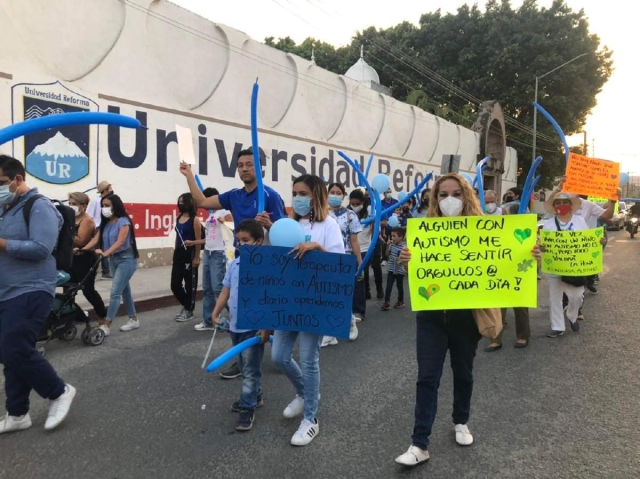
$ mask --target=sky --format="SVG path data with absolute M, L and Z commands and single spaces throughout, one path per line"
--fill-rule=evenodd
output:
M 354 33 L 370 26 L 385 28 L 407 20 L 417 25 L 421 14 L 439 9 L 445 12 L 454 12 L 464 3 L 477 3 L 483 10 L 486 1 L 442 0 L 396 0 L 392 2 L 380 0 L 239 0 L 221 2 L 209 0 L 170 0 L 216 23 L 223 24 L 241 31 L 260 42 L 271 35 L 277 38 L 289 36 L 298 43 L 310 36 L 337 46 L 348 44 Z M 590 22 L 590 31 L 600 37 L 601 43 L 613 50 L 614 72 L 597 97 L 597 105 L 588 118 L 586 126 L 590 155 L 595 151 L 594 157 L 620 162 L 622 171 L 640 174 L 640 144 L 637 140 L 639 134 L 633 130 L 637 114 L 634 105 L 640 70 L 638 59 L 637 20 L 640 16 L 640 2 L 624 0 L 565 0 L 575 12 L 583 8 Z M 569 145 L 582 144 L 583 134 L 568 138 Z M 540 6 L 549 7 L 553 0 L 537 0 Z M 513 9 L 519 7 L 523 0 L 512 0 Z

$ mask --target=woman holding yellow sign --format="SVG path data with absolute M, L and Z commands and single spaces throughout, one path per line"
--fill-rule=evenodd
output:
M 411 446 L 405 453 L 396 458 L 396 463 L 411 467 L 429 460 L 428 446 L 437 408 L 438 390 L 447 352 L 450 352 L 454 388 L 453 419 L 456 443 L 462 446 L 470 446 L 473 442 L 473 437 L 467 426 L 469 418 L 473 384 L 473 365 L 478 343 L 481 337 L 472 309 L 461 309 L 457 310 L 439 310 L 421 311 L 417 313 L 417 351 L 418 375 L 416 390 L 415 420 Z M 479 201 L 469 183 L 458 174 L 447 174 L 437 180 L 431 192 L 427 217 L 448 217 L 483 216 Z M 411 256 L 410 249 L 404 248 L 398 259 L 398 264 L 408 265 Z M 539 259 L 539 250 L 537 245 L 534 249 L 534 256 Z M 465 302 L 464 293 L 460 293 L 460 300 Z

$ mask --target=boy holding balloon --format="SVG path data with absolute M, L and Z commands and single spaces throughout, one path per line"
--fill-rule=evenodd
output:
M 239 431 L 248 431 L 252 429 L 254 419 L 255 409 L 263 405 L 261 390 L 262 362 L 264 351 L 264 343 L 268 340 L 268 336 L 265 332 L 262 343 L 244 350 L 238 357 L 238 362 L 242 375 L 243 380 L 240 399 L 234 403 L 231 408 L 232 412 L 239 412 L 239 417 L 235 429 Z M 232 342 L 234 346 L 256 336 L 259 332 L 254 330 L 241 330 L 237 328 L 240 257 L 238 256 L 228 266 L 223 282 L 223 287 L 211 316 L 212 322 L 217 325 L 222 325 L 220 315 L 227 305 L 229 312 L 229 326 Z M 261 245 L 264 240 L 264 229 L 258 221 L 249 219 L 241 222 L 235 229 L 235 236 L 238 245 Z

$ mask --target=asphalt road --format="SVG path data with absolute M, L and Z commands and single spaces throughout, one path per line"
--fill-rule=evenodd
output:
M 636 279 L 640 265 L 640 239 L 630 241 L 626 232 L 614 233 L 605 255 L 606 268 L 598 296 L 587 296 L 582 330 L 554 340 L 544 337 L 549 328 L 547 283 L 540 281 L 539 309 L 532 311 L 532 340 L 529 347 L 521 351 L 511 347 L 515 333 L 512 318 L 505 334 L 505 348 L 493 354 L 482 352 L 487 340 L 481 341 L 475 368 L 475 388 L 470 425 L 476 444 L 464 449 L 455 445 L 451 421 L 452 385 L 450 368 L 445 368 L 440 391 L 438 415 L 430 449 L 431 462 L 409 471 L 394 464 L 394 458 L 409 447 L 413 421 L 415 367 L 414 316 L 408 307 L 400 312 L 380 312 L 372 300 L 358 340 L 322 350 L 322 397 L 319 416 L 321 434 L 307 447 L 295 448 L 288 443 L 300 422 L 282 418 L 282 410 L 294 396 L 292 387 L 267 358 L 264 364 L 265 407 L 259 409 L 253 431 L 243 433 L 234 432 L 236 416 L 228 410 L 241 389 L 239 380 L 224 381 L 199 369 L 210 337 L 192 330 L 194 322 L 179 325 L 173 319 L 174 309 L 141 314 L 142 329 L 127 334 L 116 332 L 100 347 L 85 347 L 80 341 L 51 343 L 46 355 L 66 380 L 79 390 L 69 418 L 58 430 L 48 433 L 43 430 L 47 403 L 34 395 L 32 407 L 33 428 L 27 431 L 0 436 L 0 478 L 15 479 L 40 478 L 156 478 L 379 478 L 412 477 L 451 478 L 628 478 L 640 477 L 640 379 L 637 372 L 640 361 L 640 335 Z M 230 347 L 229 335 L 219 335 L 214 348 L 214 356 Z

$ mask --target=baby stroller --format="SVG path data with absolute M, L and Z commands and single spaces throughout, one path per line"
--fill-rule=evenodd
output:
M 45 347 L 51 340 L 56 339 L 67 341 L 72 341 L 76 336 L 78 331 L 76 323 L 85 323 L 81 338 L 84 344 L 97 346 L 103 342 L 105 337 L 104 331 L 90 326 L 88 313 L 82 310 L 75 302 L 76 296 L 82 289 L 85 282 L 96 270 L 102 259 L 100 255 L 97 260 L 84 278 L 77 284 L 70 282 L 70 275 L 64 271 L 57 271 L 56 287 L 62 287 L 64 292 L 55 294 L 50 314 L 43 326 L 37 341 L 36 347 L 41 354 L 45 355 Z

